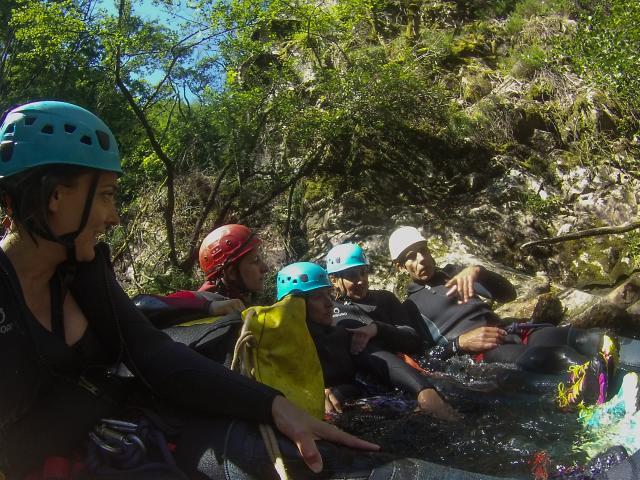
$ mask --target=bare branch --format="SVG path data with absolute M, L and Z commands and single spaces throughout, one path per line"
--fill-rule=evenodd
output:
M 612 227 L 601 227 L 579 231 L 563 235 L 543 239 L 524 243 L 519 247 L 523 249 L 538 245 L 560 243 L 572 240 L 589 237 L 623 233 L 640 228 L 640 221 L 634 222 Z

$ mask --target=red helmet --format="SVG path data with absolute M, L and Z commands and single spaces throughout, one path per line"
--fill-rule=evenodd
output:
M 200 266 L 205 275 L 208 280 L 213 280 L 221 276 L 225 267 L 236 262 L 251 250 L 261 244 L 261 240 L 255 236 L 249 228 L 239 224 L 228 224 L 215 229 L 206 236 L 201 245 L 199 251 L 199 260 Z

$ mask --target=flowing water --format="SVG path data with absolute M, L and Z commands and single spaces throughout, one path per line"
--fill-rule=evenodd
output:
M 524 373 L 506 365 L 477 365 L 461 358 L 446 364 L 444 373 L 434 377 L 435 385 L 464 416 L 461 422 L 449 423 L 412 411 L 416 403 L 397 393 L 389 393 L 366 400 L 354 402 L 335 423 L 342 428 L 381 445 L 384 450 L 402 456 L 418 458 L 469 471 L 519 479 L 540 479 L 555 478 L 588 479 L 592 476 L 581 473 L 589 458 L 579 447 L 585 440 L 585 433 L 577 420 L 577 414 L 560 412 L 554 404 L 555 383 L 562 377 L 534 376 L 534 382 Z

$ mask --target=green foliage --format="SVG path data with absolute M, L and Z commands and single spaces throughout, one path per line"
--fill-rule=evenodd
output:
M 633 262 L 634 268 L 640 266 L 640 235 L 637 231 L 633 231 L 625 234 L 625 248 L 623 253 L 629 256 Z
M 555 196 L 549 196 L 543 199 L 541 196 L 533 192 L 524 193 L 522 199 L 525 210 L 535 215 L 540 218 L 547 219 L 558 213 L 562 204 L 562 198 Z
M 640 49 L 640 3 L 633 0 L 599 0 L 594 2 L 591 11 L 583 13 L 579 18 L 577 31 L 574 38 L 567 42 L 569 57 L 577 70 L 593 81 L 617 95 L 620 99 L 626 113 L 631 119 L 628 128 L 638 129 L 638 111 L 640 111 L 640 81 L 638 74 L 640 67 L 640 57 L 637 53 Z
M 189 250 L 217 222 L 241 221 L 253 226 L 269 224 L 284 236 L 290 258 L 306 255 L 305 214 L 319 206 L 340 206 L 344 212 L 355 212 L 368 223 L 386 224 L 400 205 L 441 205 L 468 174 L 485 174 L 488 166 L 523 168 L 546 179 L 552 176 L 547 159 L 531 153 L 528 143 L 534 128 L 556 133 L 568 166 L 616 161 L 628 171 L 637 171 L 637 155 L 615 155 L 607 143 L 617 131 L 620 116 L 626 116 L 628 131 L 637 128 L 640 6 L 629 0 L 600 0 L 590 7 L 571 0 L 438 0 L 416 3 L 381 0 L 341 0 L 331 3 L 243 0 L 189 2 L 190 21 L 178 17 L 177 2 L 157 1 L 174 19 L 163 24 L 137 16 L 141 0 L 123 1 L 122 15 L 98 10 L 96 0 L 9 0 L 0 7 L 0 99 L 4 105 L 36 98 L 55 98 L 77 102 L 103 116 L 118 138 L 127 174 L 121 181 L 124 228 L 111 239 L 133 278 L 131 289 L 162 292 L 194 286 Z M 584 78 L 595 82 L 604 92 L 583 89 L 570 98 L 561 77 L 569 60 Z M 559 198 L 522 197 L 523 209 L 547 219 L 559 209 Z M 174 230 L 175 249 L 183 263 L 171 258 L 169 226 Z M 169 225 L 162 223 L 167 217 L 172 192 L 175 197 L 175 214 Z M 192 238 L 195 224 L 203 225 L 200 238 Z M 570 16 L 577 19 L 577 32 L 572 36 Z M 354 228 L 353 218 L 346 218 L 344 231 Z M 123 93 L 123 85 L 139 111 Z M 171 193 L 169 177 L 176 181 Z

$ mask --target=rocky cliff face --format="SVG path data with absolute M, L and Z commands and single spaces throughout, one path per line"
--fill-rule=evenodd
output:
M 614 226 L 636 221 L 640 199 L 640 179 L 631 167 L 638 155 L 637 139 L 630 139 L 621 134 L 615 104 L 575 74 L 541 69 L 523 72 L 523 66 L 516 64 L 507 72 L 481 55 L 467 60 L 454 76 L 461 92 L 458 101 L 469 115 L 481 113 L 494 122 L 493 130 L 481 129 L 493 151 L 483 167 L 467 170 L 461 165 L 459 175 L 451 177 L 447 195 L 431 205 L 390 202 L 381 209 L 365 203 L 353 205 L 348 191 L 329 205 L 317 205 L 306 214 L 305 228 L 310 247 L 310 256 L 318 258 L 332 245 L 346 241 L 363 242 L 374 264 L 373 285 L 401 291 L 402 278 L 393 271 L 387 256 L 386 238 L 399 225 L 411 225 L 421 228 L 430 240 L 439 263 L 478 263 L 506 274 L 519 288 L 520 300 L 511 307 L 503 307 L 501 315 L 528 319 L 536 308 L 554 321 L 572 321 L 582 326 L 599 325 L 618 328 L 628 334 L 640 333 L 638 326 L 637 280 L 633 273 L 639 268 L 639 235 L 633 231 L 617 235 L 595 236 L 549 245 L 520 248 L 523 243 L 597 227 Z M 571 31 L 572 23 L 568 18 L 555 17 L 544 20 L 549 35 L 560 35 Z M 414 171 L 398 171 L 397 184 L 388 184 L 389 192 L 404 188 L 404 176 L 422 174 Z M 477 145 L 478 138 L 469 141 Z

